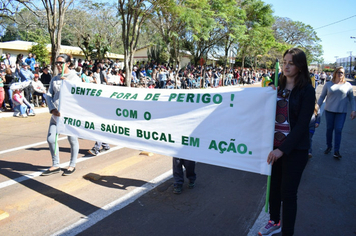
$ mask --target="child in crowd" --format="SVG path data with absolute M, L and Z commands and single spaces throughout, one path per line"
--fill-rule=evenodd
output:
M 13 93 L 13 99 L 14 109 L 15 111 L 14 116 L 18 117 L 27 118 L 28 115 L 32 116 L 36 115 L 35 114 L 31 105 L 23 95 L 22 95 L 20 90 L 19 89 L 15 89 Z
M 316 103 L 315 105 L 314 112 L 311 118 L 311 120 L 309 124 L 309 138 L 310 142 L 309 155 L 308 153 L 309 158 L 312 158 L 312 138 L 315 132 L 315 128 L 319 128 L 318 127 L 320 123 L 320 110 L 318 105 Z

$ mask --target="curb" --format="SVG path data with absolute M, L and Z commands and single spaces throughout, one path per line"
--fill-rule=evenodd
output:
M 37 114 L 49 112 L 47 107 L 43 107 L 45 108 L 35 108 L 35 114 Z M 0 118 L 11 117 L 13 117 L 13 116 L 14 112 L 1 112 L 0 114 Z M 16 117 L 14 117 L 14 118 L 18 118 Z

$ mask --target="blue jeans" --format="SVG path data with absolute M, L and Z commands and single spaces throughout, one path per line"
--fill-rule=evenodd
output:
M 184 181 L 183 166 L 185 167 L 186 171 L 186 176 L 189 180 L 191 182 L 195 182 L 196 178 L 195 169 L 195 162 L 193 161 L 173 157 L 173 175 L 175 183 L 175 185 L 183 185 Z
M 333 130 L 334 132 L 334 152 L 338 152 L 340 148 L 342 130 L 343 128 L 347 113 L 340 113 L 330 112 L 325 110 L 325 114 L 327 126 L 326 135 L 326 140 L 327 146 L 328 148 L 332 148 Z
M 16 110 L 20 112 L 21 115 L 28 114 L 26 113 L 27 107 L 27 105 L 23 104 L 22 105 L 18 105 L 14 107 L 14 111 L 16 111 Z
M 14 109 L 14 106 L 12 100 L 13 90 L 9 89 L 8 90 L 8 97 L 9 103 L 12 109 L 13 107 Z
M 56 124 L 51 117 L 48 133 L 47 140 L 52 158 L 52 166 L 55 167 L 59 167 L 59 145 L 57 145 L 56 154 L 55 153 L 55 146 L 56 128 Z M 74 136 L 67 136 L 68 140 L 70 144 L 71 150 L 71 157 L 69 166 L 71 167 L 75 167 L 76 165 L 77 158 L 79 151 L 79 145 L 78 138 Z

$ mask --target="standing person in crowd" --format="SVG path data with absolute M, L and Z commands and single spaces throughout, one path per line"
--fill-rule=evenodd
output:
M 14 106 L 13 107 L 12 96 L 13 91 L 10 88 L 10 84 L 11 84 L 16 81 L 15 80 L 12 70 L 9 68 L 7 68 L 5 72 L 6 73 L 5 78 L 7 86 L 6 84 L 4 87 L 5 92 L 8 96 L 8 102 L 10 106 L 11 110 L 13 110 Z
M 160 89 L 164 89 L 166 86 L 167 77 L 167 73 L 163 67 L 160 70 L 159 75 L 158 73 L 159 87 Z
M 46 91 L 48 90 L 50 82 L 52 78 L 51 74 L 49 73 L 49 69 L 48 67 L 44 67 L 43 70 L 43 72 L 40 78 L 41 81 L 46 89 Z
M 332 76 L 330 72 L 327 73 L 326 82 L 327 82 L 332 80 Z
M 332 80 L 326 83 L 323 88 L 322 92 L 319 98 L 318 103 L 319 107 L 321 106 L 326 96 L 325 107 L 325 114 L 327 127 L 326 136 L 326 141 L 327 147 L 324 153 L 326 154 L 330 153 L 332 149 L 332 145 L 333 133 L 334 131 L 334 157 L 338 159 L 342 157 L 339 152 L 340 148 L 341 138 L 342 131 L 346 117 L 348 103 L 350 102 L 352 111 L 350 116 L 352 120 L 356 117 L 356 108 L 352 85 L 346 81 L 344 68 L 342 66 L 336 68 L 333 74 Z
M 21 77 L 19 76 L 21 67 L 23 62 L 23 54 L 18 54 L 16 59 L 15 70 L 15 75 L 17 78 Z
M 19 77 L 20 75 L 20 81 L 23 82 L 29 82 L 33 80 L 34 76 L 34 75 L 28 68 L 28 64 L 25 62 L 23 62 L 21 66 L 23 67 L 20 70 Z M 31 102 L 31 88 L 32 87 L 28 86 L 24 88 L 24 95 L 27 101 L 30 102 Z
M 34 71 L 35 69 L 35 65 L 36 63 L 34 55 L 31 53 L 29 53 L 29 54 L 25 61 L 27 65 L 28 64 L 30 67 L 31 71 Z
M 326 73 L 323 71 L 320 76 L 320 82 L 323 86 L 324 84 L 324 83 L 327 77 Z
M 15 60 L 14 62 L 11 58 L 11 54 L 10 53 L 6 53 L 6 60 L 5 58 L 4 62 L 6 66 L 6 68 L 12 69 L 11 70 L 14 74 L 16 67 Z
M 46 97 L 49 111 L 52 115 L 50 121 L 48 133 L 47 140 L 52 158 L 52 166 L 47 170 L 40 175 L 44 176 L 59 173 L 61 169 L 59 166 L 59 148 L 55 146 L 56 138 L 56 133 L 57 119 L 62 114 L 58 111 L 59 103 L 60 91 L 62 80 L 66 79 L 76 83 L 80 83 L 81 79 L 77 76 L 75 71 L 68 70 L 71 63 L 71 58 L 66 54 L 60 54 L 56 59 L 55 63 L 60 74 L 59 74 L 52 79 L 50 85 L 49 90 Z M 71 148 L 71 157 L 69 166 L 65 171 L 64 169 L 63 175 L 68 175 L 72 174 L 75 170 L 76 162 L 79 151 L 79 147 L 78 138 L 74 136 L 68 136 L 68 140 L 70 144 Z M 64 65 L 64 73 L 62 78 L 62 71 Z
M 192 190 L 195 186 L 196 175 L 195 170 L 195 165 L 196 165 L 195 161 L 192 161 L 175 157 L 173 157 L 173 168 L 174 186 L 173 193 L 176 194 L 181 194 L 183 186 L 184 180 L 183 165 L 185 168 L 186 172 L 186 176 L 189 180 L 188 188 Z
M 259 234 L 263 236 L 279 233 L 281 230 L 280 216 L 281 204 L 283 201 L 282 218 L 282 232 L 283 236 L 289 236 L 294 234 L 294 228 L 297 210 L 297 192 L 301 177 L 308 160 L 309 138 L 309 124 L 315 105 L 315 91 L 312 86 L 308 70 L 306 55 L 303 51 L 297 48 L 293 48 L 286 51 L 283 56 L 283 73 L 281 74 L 277 94 L 277 103 L 274 142 L 274 150 L 268 154 L 267 162 L 272 165 L 269 206 L 270 219 L 266 225 L 260 229 Z
M 93 74 L 93 83 L 100 84 L 101 84 L 100 73 L 101 69 L 98 67 L 96 67 L 96 69 Z
M 105 67 L 103 63 L 100 63 L 100 78 L 101 84 L 105 84 L 104 85 L 108 84 L 107 71 L 106 73 L 107 68 Z

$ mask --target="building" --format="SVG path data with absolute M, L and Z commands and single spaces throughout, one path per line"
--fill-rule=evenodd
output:
M 10 52 L 12 60 L 16 60 L 16 56 L 19 54 L 23 54 L 25 59 L 28 56 L 29 50 L 34 44 L 34 42 L 22 41 L 18 40 L 16 41 L 0 42 L 0 55 L 3 55 Z M 60 52 L 61 53 L 70 54 L 73 58 L 78 59 L 85 59 L 84 54 L 80 48 L 78 47 L 69 46 L 61 45 Z M 114 60 L 118 59 L 122 62 L 124 60 L 124 56 L 119 54 L 109 53 L 107 53 L 107 57 Z M 46 47 L 49 53 L 49 57 L 51 60 L 51 44 L 48 44 Z
M 350 69 L 351 67 L 351 72 L 353 75 L 356 71 L 355 68 L 356 64 L 356 60 L 355 56 L 349 56 L 347 57 L 341 58 L 337 58 L 336 62 L 337 66 L 343 66 L 346 74 L 350 74 Z
M 148 45 L 137 49 L 134 55 L 134 64 L 137 62 L 141 62 L 145 63 L 148 62 L 148 51 L 151 46 L 152 48 L 152 45 Z M 182 51 L 181 49 L 181 67 L 183 67 L 187 66 L 190 62 L 190 58 L 191 54 L 187 51 Z

